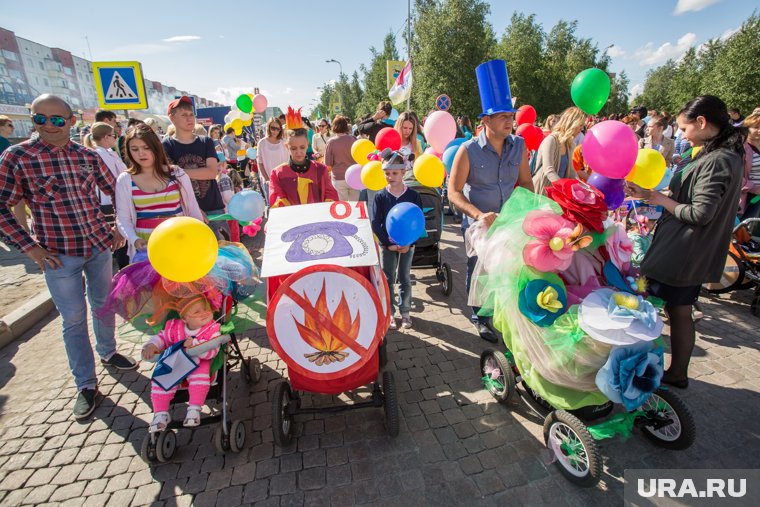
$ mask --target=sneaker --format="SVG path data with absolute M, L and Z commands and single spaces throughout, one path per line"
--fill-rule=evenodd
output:
M 390 321 L 389 328 L 389 330 L 397 330 L 398 328 L 396 321 L 396 319 L 392 317 Z
M 498 339 L 496 335 L 486 324 L 482 323 L 478 323 L 476 326 L 479 334 L 482 339 L 492 343 L 497 343 Z
M 73 414 L 76 420 L 81 420 L 89 417 L 95 409 L 97 405 L 96 401 L 98 392 L 97 389 L 88 389 L 86 388 L 78 393 L 73 410 Z
M 138 366 L 136 362 L 130 358 L 128 358 L 118 353 L 116 353 L 107 360 L 105 359 L 101 359 L 101 363 L 107 366 L 112 366 L 121 371 L 125 371 L 132 370 L 136 369 Z
M 408 329 L 412 328 L 412 322 L 410 316 L 406 316 L 401 318 L 401 328 L 404 329 Z

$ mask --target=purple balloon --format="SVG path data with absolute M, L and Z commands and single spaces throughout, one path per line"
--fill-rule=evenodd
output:
M 621 205 L 625 198 L 625 181 L 622 179 L 615 179 L 607 177 L 597 173 L 593 173 L 588 179 L 588 183 L 598 189 L 604 195 L 607 206 L 610 210 L 618 208 Z

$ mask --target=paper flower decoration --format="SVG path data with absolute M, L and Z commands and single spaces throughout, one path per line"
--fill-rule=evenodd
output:
M 570 266 L 574 252 L 571 237 L 576 225 L 552 211 L 536 210 L 528 213 L 523 221 L 523 231 L 528 235 L 536 239 L 528 242 L 523 249 L 523 257 L 525 264 L 539 271 L 548 272 L 563 271 Z
M 536 279 L 527 283 L 523 290 L 519 292 L 518 303 L 520 311 L 529 319 L 539 326 L 543 327 L 547 327 L 552 325 L 556 319 L 567 311 L 567 298 L 564 287 L 547 281 L 542 279 Z
M 248 236 L 253 237 L 260 231 L 261 227 L 262 217 L 260 217 L 248 224 L 242 228 L 242 232 Z
M 655 308 L 640 296 L 628 293 L 618 292 L 608 288 L 602 288 L 591 293 L 584 299 L 579 307 L 578 314 L 579 322 L 583 330 L 592 338 L 598 341 L 612 345 L 629 345 L 642 341 L 650 341 L 659 337 L 662 330 L 663 324 Z
M 615 224 L 607 230 L 608 234 L 605 243 L 610 259 L 614 263 L 617 268 L 623 272 L 627 272 L 630 267 L 631 258 L 633 253 L 633 244 L 626 232 L 622 224 Z
M 595 381 L 600 391 L 612 401 L 616 403 L 622 403 L 626 410 L 630 411 L 640 407 L 659 386 L 663 375 L 663 352 L 661 348 L 654 348 L 652 343 L 644 342 L 622 347 L 613 348 L 607 361 L 597 374 Z
M 546 189 L 547 196 L 559 204 L 563 211 L 563 216 L 568 219 L 596 232 L 602 232 L 604 228 L 602 223 L 607 215 L 607 207 L 604 201 L 604 195 L 597 189 L 581 181 L 568 179 L 559 179 Z

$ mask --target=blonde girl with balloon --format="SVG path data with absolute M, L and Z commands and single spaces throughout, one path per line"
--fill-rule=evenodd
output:
M 667 120 L 664 116 L 653 116 L 649 121 L 646 128 L 646 137 L 639 140 L 639 149 L 647 148 L 655 150 L 662 154 L 668 166 L 671 165 L 675 149 L 675 145 L 674 141 L 665 135 L 665 129 L 669 126 Z
M 137 252 L 146 250 L 150 234 L 159 224 L 169 218 L 177 216 L 189 216 L 205 222 L 205 217 L 198 206 L 189 176 L 180 167 L 170 165 L 160 140 L 153 130 L 146 124 L 137 124 L 128 130 L 125 139 L 125 150 L 127 157 L 127 169 L 118 177 L 115 195 L 117 222 L 122 233 L 127 240 L 129 258 L 132 262 Z
M 533 182 L 535 193 L 540 195 L 545 193 L 545 189 L 551 186 L 553 182 L 563 178 L 578 179 L 578 175 L 573 167 L 572 160 L 573 152 L 575 147 L 574 140 L 584 127 L 586 120 L 586 114 L 580 109 L 576 107 L 571 107 L 563 111 L 553 128 L 551 134 L 542 141 L 537 152 L 536 167 Z

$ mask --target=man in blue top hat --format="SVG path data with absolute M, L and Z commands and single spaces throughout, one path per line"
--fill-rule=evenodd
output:
M 476 221 L 483 221 L 489 228 L 517 185 L 532 191 L 534 190 L 529 167 L 527 149 L 522 138 L 512 135 L 516 110 L 513 106 L 505 60 L 493 60 L 477 66 L 476 73 L 483 112 L 479 115 L 485 128 L 479 135 L 462 144 L 454 159 L 448 184 L 448 195 L 450 200 L 464 215 L 462 226 L 463 232 Z M 495 343 L 498 339 L 489 324 L 489 317 L 478 315 L 480 309 L 474 306 L 472 319 L 482 339 Z M 477 261 L 477 256 L 468 256 L 466 283 L 466 289 L 469 294 L 472 273 Z

